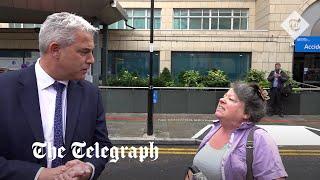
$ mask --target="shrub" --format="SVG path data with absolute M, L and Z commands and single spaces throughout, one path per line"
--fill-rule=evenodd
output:
M 162 72 L 161 72 L 159 77 L 153 79 L 153 82 L 154 86 L 159 87 L 170 87 L 175 86 L 175 84 L 171 76 L 171 74 L 168 68 L 164 68 Z
M 293 74 L 288 71 L 284 70 L 285 74 L 286 73 L 288 77 L 288 79 L 285 83 L 285 85 L 289 85 L 293 87 L 294 88 L 298 88 L 299 86 L 298 82 L 294 80 L 293 81 L 292 75 Z
M 179 74 L 178 79 L 180 85 L 186 87 L 202 87 L 204 86 L 201 82 L 202 79 L 200 73 L 198 71 L 192 70 L 187 70 L 189 71 L 182 72 Z
M 141 78 L 135 73 L 131 73 L 126 70 L 122 70 L 118 76 L 108 78 L 107 83 L 107 85 L 112 86 L 117 86 L 134 87 L 140 87 L 147 86 L 148 84 L 148 79 L 146 78 Z
M 230 82 L 226 74 L 221 70 L 214 69 L 216 70 L 212 70 L 208 71 L 208 75 L 203 78 L 204 79 L 203 82 L 204 86 L 209 87 L 228 87 L 230 83 Z
M 245 78 L 245 82 L 253 82 L 258 83 L 261 87 L 265 88 L 269 88 L 270 87 L 270 83 L 269 82 L 266 78 L 265 76 L 265 72 L 254 69 L 250 69 Z

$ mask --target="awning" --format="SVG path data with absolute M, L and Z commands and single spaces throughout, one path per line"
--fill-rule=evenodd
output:
M 46 18 L 50 14 L 57 12 L 70 12 L 84 17 L 89 21 L 99 20 L 101 24 L 111 24 L 118 21 L 123 19 L 127 19 L 127 14 L 118 2 L 114 0 L 0 0 L 0 23 L 32 23 L 41 24 Z

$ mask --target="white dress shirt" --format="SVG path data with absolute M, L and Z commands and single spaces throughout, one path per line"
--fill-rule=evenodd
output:
M 42 124 L 43 129 L 44 139 L 46 143 L 51 143 L 52 146 L 54 142 L 54 120 L 56 97 L 57 93 L 53 86 L 52 86 L 55 81 L 52 77 L 48 75 L 40 65 L 40 57 L 35 64 L 35 70 L 39 100 L 40 109 Z M 66 85 L 63 91 L 62 96 L 62 103 L 63 137 L 65 143 L 66 118 L 67 106 L 67 93 L 68 81 L 57 81 Z M 52 159 L 46 156 L 47 160 L 47 168 L 51 168 L 52 163 Z M 86 162 L 91 166 L 93 171 L 91 175 L 90 180 L 94 177 L 95 168 L 93 164 Z M 38 171 L 34 179 L 37 180 L 43 168 L 42 166 Z M 48 147 L 47 149 L 47 155 L 48 153 Z
M 35 72 L 36 76 L 37 84 L 39 99 L 40 108 L 42 124 L 43 129 L 44 137 L 46 143 L 51 143 L 52 146 L 54 142 L 54 120 L 56 97 L 57 93 L 53 86 L 52 86 L 55 81 L 55 80 L 46 73 L 40 65 L 40 59 L 38 59 L 35 65 Z M 68 81 L 57 81 L 66 85 L 66 86 L 64 90 L 63 89 L 62 100 L 62 105 L 63 135 L 63 139 L 65 139 L 66 118 L 67 96 L 67 89 Z M 50 168 L 52 163 L 52 159 L 48 158 L 48 155 L 47 157 L 47 167 Z M 47 153 L 48 154 L 48 150 Z

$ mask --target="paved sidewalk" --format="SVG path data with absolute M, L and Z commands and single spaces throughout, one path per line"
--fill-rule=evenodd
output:
M 204 127 L 209 124 L 215 119 L 215 116 L 211 114 L 154 114 L 154 134 L 151 136 L 147 136 L 147 113 L 107 113 L 106 117 L 109 136 L 115 144 L 136 144 L 147 143 L 150 141 L 155 141 L 159 144 L 195 144 L 200 143 L 190 138 Z M 320 129 L 320 115 L 287 115 L 282 118 L 278 116 L 267 116 L 258 124 L 265 124 L 269 125 L 273 124 L 280 125 L 287 125 L 308 126 L 313 128 Z

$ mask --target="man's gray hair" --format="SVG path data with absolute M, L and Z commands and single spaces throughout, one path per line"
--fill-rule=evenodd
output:
M 245 113 L 249 115 L 249 121 L 254 122 L 254 123 L 258 122 L 265 116 L 266 112 L 266 101 L 262 99 L 262 98 L 259 94 L 259 87 L 257 84 L 253 83 L 236 82 L 231 84 L 231 89 L 232 87 L 235 93 L 238 97 L 240 101 L 242 101 L 245 105 Z
M 63 47 L 67 47 L 73 43 L 75 39 L 74 34 L 75 32 L 80 30 L 81 31 L 88 32 L 94 35 L 94 33 L 98 31 L 98 28 L 97 28 L 93 26 L 87 21 L 83 18 L 79 16 L 66 12 L 62 12 L 60 13 L 55 13 L 51 15 L 49 15 L 41 26 L 39 34 L 39 45 L 40 55 L 44 54 L 47 50 L 48 47 L 50 43 L 55 42 L 56 42 Z

